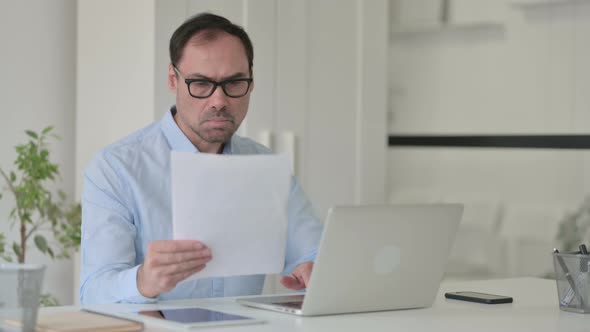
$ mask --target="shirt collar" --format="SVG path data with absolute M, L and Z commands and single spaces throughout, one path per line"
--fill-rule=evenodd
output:
M 172 150 L 175 151 L 185 152 L 198 153 L 199 151 L 186 136 L 181 130 L 178 126 L 173 117 L 176 112 L 176 106 L 172 106 L 172 108 L 165 114 L 161 120 L 161 127 L 164 134 Z M 234 139 L 234 135 L 229 141 L 225 143 L 222 154 L 233 154 L 232 143 Z

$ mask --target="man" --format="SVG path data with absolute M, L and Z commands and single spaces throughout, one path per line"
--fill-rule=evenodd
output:
M 262 291 L 264 275 L 200 279 L 180 283 L 192 274 L 199 273 L 213 257 L 207 245 L 197 240 L 172 240 L 172 224 L 170 176 L 170 151 L 179 151 L 201 153 L 250 154 L 271 153 L 268 149 L 248 139 L 234 135 L 248 111 L 250 94 L 255 86 L 252 78 L 253 50 L 251 42 L 245 31 L 224 18 L 211 14 L 200 14 L 185 21 L 174 33 L 170 42 L 169 88 L 176 96 L 176 104 L 163 118 L 102 150 L 90 163 L 85 173 L 82 199 L 83 213 L 82 236 L 81 303 L 109 303 L 116 302 L 145 303 L 159 300 L 256 294 Z M 297 181 L 293 177 L 288 205 L 288 236 L 284 275 L 281 280 L 284 286 L 295 290 L 304 289 L 309 281 L 322 227 L 313 215 L 311 206 Z

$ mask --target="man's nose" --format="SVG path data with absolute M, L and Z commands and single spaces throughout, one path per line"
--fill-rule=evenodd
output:
M 208 99 L 209 99 L 209 103 L 211 107 L 215 107 L 217 110 L 222 109 L 227 106 L 228 98 L 224 92 L 221 86 L 218 86 L 213 93 Z

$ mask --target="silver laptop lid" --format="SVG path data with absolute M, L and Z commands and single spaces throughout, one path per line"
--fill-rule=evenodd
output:
M 335 206 L 329 211 L 317 258 L 302 309 L 303 315 L 314 315 L 415 308 L 426 307 L 432 305 L 438 289 L 463 210 L 463 206 L 459 204 L 430 204 L 420 205 Z

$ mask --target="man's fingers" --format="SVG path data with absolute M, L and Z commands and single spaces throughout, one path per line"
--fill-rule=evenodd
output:
M 311 275 L 311 271 L 310 269 L 306 269 L 303 273 L 301 273 L 300 277 L 304 283 L 304 284 L 308 288 Z
M 201 266 L 203 266 L 211 260 L 211 257 L 206 257 L 187 261 L 180 263 L 167 265 L 160 267 L 160 272 L 159 274 L 163 276 L 167 275 L 171 275 L 188 272 L 193 272 Z
M 301 274 L 299 274 L 295 275 L 295 277 L 299 282 L 301 284 L 305 287 L 307 287 L 308 283 L 308 279 L 305 273 Z
M 292 272 L 292 276 L 298 279 L 300 283 L 307 287 L 309 284 L 310 279 L 313 267 L 313 262 L 304 262 L 296 267 Z
M 291 289 L 291 288 L 295 286 L 298 282 L 293 278 L 289 276 L 282 276 L 280 280 L 281 284 L 287 288 Z
M 196 268 L 191 270 L 179 272 L 170 276 L 170 279 L 174 284 L 175 285 L 180 282 L 186 279 L 192 275 L 201 271 L 206 267 L 206 264 L 201 264 L 203 265 L 200 265 Z
M 204 263 L 203 265 L 199 265 L 196 269 L 165 275 L 164 275 L 157 279 L 157 283 L 161 290 L 162 291 L 168 291 L 174 288 L 178 283 L 201 270 L 205 267 Z
M 137 287 L 141 294 L 148 297 L 154 297 L 175 287 L 177 283 L 202 270 L 205 266 L 212 258 L 210 249 L 201 242 L 192 240 L 164 240 L 160 241 L 152 241 L 148 246 L 146 256 L 144 262 L 137 271 Z
M 210 249 L 206 248 L 204 249 L 183 252 L 169 253 L 161 253 L 154 255 L 150 263 L 157 266 L 164 265 L 179 264 L 188 261 L 198 259 L 207 258 L 211 258 L 211 253 Z
M 201 271 L 206 267 L 206 264 L 205 264 L 198 266 L 196 269 L 182 272 L 179 273 L 174 275 L 174 277 L 176 281 L 176 283 L 180 282 L 186 279 L 192 275 Z
M 152 241 L 148 246 L 148 252 L 167 253 L 173 253 L 191 251 L 195 251 L 206 248 L 204 244 L 198 241 L 194 240 L 160 240 L 156 241 Z
M 306 287 L 299 280 L 291 276 L 283 276 L 280 281 L 282 285 L 289 289 L 298 290 L 304 289 Z
M 207 257 L 190 260 L 175 264 L 162 265 L 149 268 L 143 263 L 138 270 L 137 279 L 138 289 L 142 295 L 149 297 L 154 297 L 163 292 L 169 291 L 175 287 L 177 283 L 187 278 L 191 275 L 204 269 L 206 265 L 211 259 L 211 256 Z

